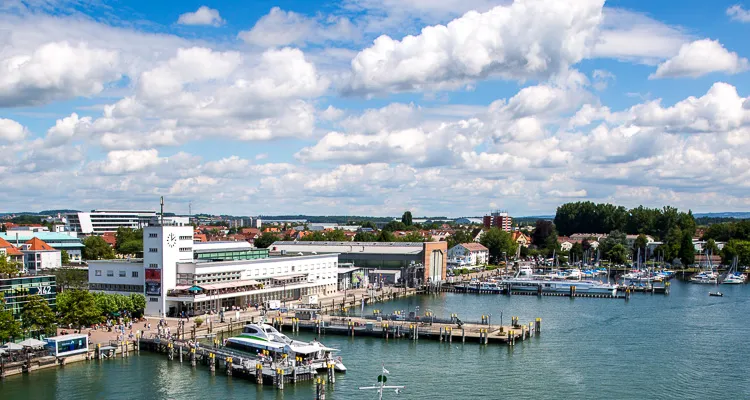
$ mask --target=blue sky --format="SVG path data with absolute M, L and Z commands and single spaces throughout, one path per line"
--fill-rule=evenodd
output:
M 186 212 L 189 201 L 197 212 L 245 214 L 341 214 L 398 215 L 408 208 L 417 214 L 467 216 L 502 207 L 515 215 L 550 214 L 562 202 L 583 200 L 606 201 L 628 206 L 669 204 L 699 212 L 748 210 L 750 179 L 750 106 L 748 89 L 750 4 L 719 1 L 668 2 L 581 0 L 353 0 L 322 2 L 282 1 L 201 1 L 9 0 L 0 4 L 0 86 L 0 148 L 6 156 L 0 163 L 3 211 L 67 208 L 155 207 L 163 194 L 175 212 Z

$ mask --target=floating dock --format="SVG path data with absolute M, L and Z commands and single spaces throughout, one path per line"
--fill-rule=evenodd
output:
M 669 294 L 669 281 L 663 285 L 646 285 L 642 286 L 630 285 L 618 285 L 618 290 L 614 295 L 610 294 L 596 294 L 581 292 L 577 292 L 573 289 L 568 292 L 550 291 L 539 290 L 537 291 L 522 291 L 512 290 L 501 282 L 497 287 L 489 289 L 469 285 L 467 281 L 453 284 L 445 284 L 435 287 L 430 291 L 439 292 L 470 293 L 479 294 L 491 294 L 514 295 L 564 297 L 599 298 L 622 299 L 628 299 L 632 293 Z

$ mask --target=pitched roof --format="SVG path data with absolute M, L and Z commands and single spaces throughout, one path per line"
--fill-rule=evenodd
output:
M 16 256 L 23 255 L 23 253 L 9 242 L 6 240 L 0 237 L 0 248 L 5 248 L 6 250 L 6 255 L 12 256 L 14 255 Z
M 461 246 L 470 251 L 488 251 L 488 248 L 479 243 L 471 242 L 473 243 L 462 243 Z
M 30 240 L 24 243 L 30 245 L 28 249 L 29 250 L 35 251 L 52 250 L 56 250 L 40 239 L 35 237 Z

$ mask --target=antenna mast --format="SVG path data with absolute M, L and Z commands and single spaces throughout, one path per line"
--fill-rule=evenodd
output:
M 160 223 L 163 227 L 164 222 L 164 218 L 163 220 L 164 214 L 164 200 L 163 196 L 161 196 L 160 201 L 161 210 L 160 215 Z

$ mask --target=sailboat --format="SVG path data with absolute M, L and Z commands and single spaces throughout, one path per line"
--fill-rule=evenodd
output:
M 706 269 L 698 273 L 689 280 L 693 283 L 706 284 L 718 284 L 718 274 L 713 270 L 713 266 L 711 264 L 711 256 L 709 253 L 708 248 L 706 251 L 707 264 L 706 262 Z
M 374 386 L 364 387 L 359 387 L 359 390 L 376 390 L 379 394 L 379 400 L 383 400 L 383 394 L 385 389 L 391 390 L 392 388 L 396 394 L 400 394 L 405 387 L 406 386 L 386 386 L 387 378 L 389 371 L 383 365 L 382 370 L 382 374 L 377 377 L 378 385 Z
M 746 283 L 747 279 L 747 275 L 741 273 L 737 270 L 738 258 L 736 255 L 733 260 L 732 264 L 725 278 L 722 283 L 725 284 L 742 284 Z

